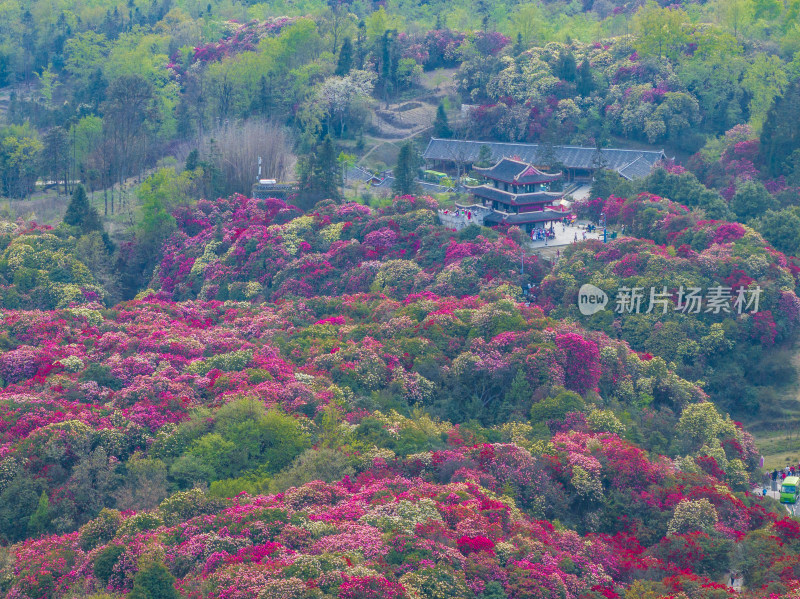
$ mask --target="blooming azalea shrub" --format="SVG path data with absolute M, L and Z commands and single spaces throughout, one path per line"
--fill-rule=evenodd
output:
M 106 300 L 107 292 L 85 264 L 78 257 L 78 239 L 71 228 L 62 226 L 56 228 L 34 224 L 0 222 L 0 305 L 12 309 L 46 309 L 63 308 L 75 305 L 101 304 Z
M 758 233 L 739 223 L 699 220 L 685 208 L 659 197 L 644 194 L 622 202 L 612 196 L 602 205 L 610 221 L 640 228 L 639 235 L 657 231 L 662 243 L 627 237 L 604 244 L 593 242 L 566 249 L 564 259 L 543 282 L 539 301 L 551 317 L 574 316 L 590 327 L 627 340 L 634 349 L 654 355 L 676 365 L 677 373 L 691 380 L 707 380 L 706 390 L 730 410 L 758 409 L 762 387 L 773 384 L 787 373 L 769 371 L 770 357 L 793 337 L 800 323 L 800 300 L 797 295 L 799 271 L 792 260 L 770 247 Z M 577 292 L 584 283 L 592 283 L 610 294 L 608 309 L 588 318 L 578 315 Z M 689 298 L 691 288 L 699 289 L 698 296 L 705 296 L 701 305 L 692 304 Z M 720 288 L 722 300 L 712 305 L 707 298 Z M 744 370 L 739 364 L 746 363 L 765 365 Z M 636 290 L 624 295 L 618 295 L 621 289 Z M 754 371 L 761 371 L 766 376 L 754 376 Z
M 710 403 L 706 391 L 678 375 L 665 360 L 600 331 L 590 331 L 519 301 L 518 286 L 545 274 L 539 264 L 520 277 L 515 242 L 477 229 L 455 234 L 436 225 L 433 199 L 408 196 L 377 212 L 356 204 L 323 203 L 305 216 L 283 202 L 238 197 L 182 208 L 149 291 L 109 309 L 95 303 L 43 311 L 5 310 L 0 321 L 0 536 L 12 546 L 0 572 L 0 586 L 8 597 L 57 597 L 106 593 L 138 596 L 151 584 L 191 597 L 246 599 L 350 597 L 355 598 L 620 597 L 651 582 L 667 593 L 724 592 L 716 580 L 728 564 L 775 588 L 788 588 L 797 535 L 770 501 L 747 494 L 758 456 L 751 437 Z M 763 536 L 783 542 L 772 563 L 757 553 Z M 738 230 L 716 228 L 716 244 L 743 243 Z M 618 268 L 637 270 L 653 257 L 646 256 Z M 748 546 L 743 554 L 730 550 L 733 542 Z
M 170 522 L 145 531 L 125 525 L 136 516 L 125 514 L 121 523 L 87 546 L 78 533 L 27 541 L 15 546 L 3 573 L 10 596 L 62 596 L 65 592 L 129 591 L 155 561 L 164 564 L 178 591 L 200 597 L 307 597 L 310 588 L 328 597 L 469 597 L 471 593 L 499 592 L 509 597 L 620 596 L 638 580 L 663 580 L 664 585 L 711 584 L 722 569 L 709 560 L 714 556 L 726 564 L 731 543 L 724 522 L 745 539 L 767 529 L 753 526 L 791 528 L 774 515 L 755 524 L 748 516 L 764 502 L 751 496 L 719 512 L 712 504 L 725 494 L 707 485 L 709 479 L 684 477 L 667 462 L 650 462 L 641 451 L 613 435 L 557 434 L 553 446 L 537 457 L 511 444 L 479 444 L 436 452 L 420 471 L 417 456 L 375 464 L 355 478 L 329 484 L 318 481 L 275 495 L 252 496 L 245 493 L 222 502 L 208 498 L 197 490 L 163 503 L 154 513 L 176 515 Z M 582 467 L 610 488 L 629 495 L 626 518 L 589 518 L 599 530 L 586 536 L 532 517 L 527 509 L 521 510 L 508 494 L 507 481 L 524 481 L 523 457 L 541 471 L 534 487 L 536 494 Z M 651 546 L 641 532 L 645 517 L 658 521 L 657 515 L 686 527 L 705 531 L 661 535 Z M 473 462 L 470 475 L 441 475 L 446 461 Z M 578 512 L 585 509 L 580 491 L 557 485 Z M 479 478 L 483 475 L 506 482 L 494 491 Z M 613 509 L 613 502 L 602 501 L 591 510 Z M 510 456 L 516 456 L 513 469 L 502 472 Z M 694 518 L 692 506 L 703 506 Z M 85 530 L 106 530 L 95 524 Z M 791 555 L 779 550 L 785 562 Z
M 188 68 L 197 63 L 212 63 L 243 52 L 252 52 L 256 50 L 260 41 L 265 38 L 277 36 L 285 28 L 295 23 L 297 19 L 289 17 L 277 17 L 262 21 L 255 20 L 242 24 L 231 21 L 224 23 L 225 30 L 219 41 L 207 43 L 193 49 L 191 52 L 189 48 L 177 51 L 171 56 L 167 67 L 174 76 L 185 77 Z
M 391 206 L 378 212 L 357 204 L 320 204 L 315 212 L 299 216 L 295 208 L 277 200 L 257 200 L 236 196 L 181 209 L 176 215 L 179 230 L 165 245 L 163 258 L 150 287 L 162 298 L 257 301 L 376 291 L 402 301 L 408 294 L 430 289 L 439 295 L 472 295 L 478 289 L 492 289 L 507 284 L 517 286 L 540 279 L 544 274 L 542 264 L 532 260 L 525 275 L 519 275 L 514 259 L 521 249 L 507 237 L 490 239 L 481 235 L 469 241 L 436 225 L 436 202 L 430 198 L 407 196 L 396 198 Z

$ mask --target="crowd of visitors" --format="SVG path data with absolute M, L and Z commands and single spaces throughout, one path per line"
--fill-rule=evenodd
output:
M 800 475 L 800 463 L 798 466 L 790 465 L 785 466 L 782 470 L 774 469 L 771 474 L 767 474 L 771 480 L 771 487 L 772 491 L 777 491 L 780 483 L 788 477 Z

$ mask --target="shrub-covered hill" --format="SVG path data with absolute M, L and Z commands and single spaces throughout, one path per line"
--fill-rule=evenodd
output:
M 402 455 L 443 447 L 453 438 L 515 441 L 531 447 L 562 429 L 614 431 L 652 451 L 673 456 L 690 456 L 688 469 L 703 468 L 740 489 L 747 489 L 747 475 L 757 464 L 752 438 L 729 420 L 719 416 L 700 389 L 671 373 L 662 359 L 633 354 L 624 343 L 545 318 L 539 308 L 526 308 L 503 297 L 438 298 L 432 294 L 412 296 L 401 303 L 378 295 L 361 295 L 286 301 L 274 306 L 229 302 L 170 303 L 152 298 L 121 304 L 111 311 L 82 307 L 48 312 L 5 312 L 0 327 L 0 374 L 6 386 L 0 391 L 0 534 L 13 541 L 47 530 L 71 531 L 107 507 L 138 509 L 155 507 L 170 491 L 208 485 L 219 495 L 278 489 L 319 472 L 334 481 L 351 469 L 350 458 L 378 448 Z M 691 434 L 675 435 L 684 413 L 699 406 L 706 411 Z M 310 448 L 342 451 L 334 461 Z
M 795 585 L 793 570 L 798 564 L 798 525 L 752 495 L 734 494 L 709 475 L 683 474 L 666 461 L 649 461 L 644 453 L 614 435 L 573 432 L 557 434 L 538 456 L 513 444 L 452 444 L 446 449 L 396 458 L 384 451 L 365 458 L 362 472 L 331 485 L 318 480 L 275 495 L 216 500 L 197 489 L 175 494 L 150 512 L 135 514 L 106 510 L 75 533 L 27 541 L 14 547 L 0 579 L 8 597 L 66 597 L 105 590 L 113 597 L 128 592 L 131 597 L 174 596 L 197 597 L 244 599 L 325 598 L 537 598 L 692 597 L 718 599 L 729 597 L 732 590 L 716 581 L 731 567 L 740 568 L 749 583 L 765 590 L 746 594 L 750 597 L 774 597 Z M 582 519 L 592 532 L 583 536 L 561 525 L 537 519 L 552 510 Z
M 44 225 L 0 221 L 0 305 L 5 308 L 44 309 L 64 308 L 71 305 L 109 300 L 114 293 L 114 277 L 110 271 L 108 249 L 102 235 L 96 231 L 83 235 L 77 228 L 64 225 L 55 228 Z
M 595 242 L 569 247 L 564 258 L 542 284 L 541 302 L 547 313 L 554 318 L 574 317 L 581 324 L 627 341 L 634 349 L 664 358 L 682 376 L 693 381 L 704 381 L 704 389 L 727 409 L 752 411 L 770 403 L 770 386 L 786 378 L 788 366 L 780 348 L 792 342 L 800 324 L 800 300 L 797 295 L 800 271 L 794 260 L 776 251 L 755 231 L 739 223 L 699 220 L 697 214 L 663 198 L 645 194 L 628 200 L 614 197 L 588 202 L 578 208 L 581 214 L 596 218 L 603 212 L 610 224 L 624 224 L 629 231 L 653 240 L 625 238 L 605 244 Z M 590 317 L 580 315 L 577 303 L 578 288 L 589 282 L 609 293 L 609 308 Z M 698 312 L 685 302 L 690 288 L 700 288 L 703 296 L 716 286 L 728 287 L 731 298 L 719 310 L 703 303 Z M 639 288 L 642 294 L 640 313 L 620 312 L 615 302 L 617 290 Z M 739 315 L 735 302 L 740 288 L 745 290 L 744 301 L 752 301 L 755 288 L 760 288 L 757 313 L 753 303 Z M 667 306 L 658 302 L 649 314 L 651 287 L 658 294 L 666 291 Z M 684 289 L 683 301 L 678 291 Z
M 458 234 L 435 225 L 434 205 L 424 199 L 404 198 L 376 213 L 357 205 L 323 204 L 304 216 L 279 201 L 235 198 L 183 208 L 149 291 L 109 309 L 93 302 L 47 311 L 5 310 L 0 323 L 0 537 L 12 546 L 0 554 L 0 590 L 9 597 L 168 596 L 265 599 L 283 597 L 523 599 L 686 596 L 718 599 L 729 595 L 721 580 L 729 567 L 744 572 L 753 598 L 792 591 L 799 533 L 771 500 L 749 495 L 759 460 L 751 435 L 714 407 L 701 387 L 680 377 L 662 357 L 631 351 L 627 342 L 544 314 L 542 308 L 521 303 L 520 285 L 540 282 L 544 268 L 534 261 L 519 274 L 519 247 L 510 239 L 476 227 Z
M 522 284 L 537 283 L 544 275 L 544 268 L 535 259 L 526 264 L 525 273 L 520 275 L 521 248 L 508 237 L 501 237 L 491 230 L 471 227 L 457 234 L 437 224 L 436 201 L 425 197 L 398 197 L 390 207 L 377 211 L 358 204 L 320 204 L 314 212 L 302 215 L 279 200 L 258 200 L 235 196 L 213 202 L 201 201 L 176 213 L 178 231 L 168 240 L 151 285 L 163 299 L 276 300 L 285 297 L 329 296 L 375 291 L 401 301 L 410 293 L 427 291 L 442 296 L 475 295 L 479 290 L 511 284 L 519 290 Z

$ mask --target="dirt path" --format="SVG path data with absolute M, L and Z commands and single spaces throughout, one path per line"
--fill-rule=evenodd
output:
M 381 141 L 368 150 L 357 162 L 357 165 L 361 163 L 378 148 L 386 144 L 397 146 L 433 128 L 429 126 L 403 138 L 395 140 L 387 140 Z

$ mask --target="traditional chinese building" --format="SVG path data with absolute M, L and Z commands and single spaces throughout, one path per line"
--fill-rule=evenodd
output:
M 537 144 L 431 138 L 423 156 L 426 162 L 426 168 L 452 173 L 468 172 L 480 158 L 482 146 L 486 148 L 494 161 L 506 156 L 516 156 L 521 160 L 540 168 L 556 163 L 563 167 L 563 178 L 565 182 L 590 184 L 596 171 L 603 169 L 617 171 L 624 179 L 633 180 L 647 177 L 659 163 L 667 158 L 663 150 L 649 150 L 571 146 L 548 146 Z
M 484 177 L 488 183 L 469 189 L 479 206 L 489 209 L 482 217 L 483 224 L 490 226 L 499 224 L 516 225 L 530 233 L 534 227 L 543 228 L 548 223 L 562 220 L 566 214 L 553 206 L 562 199 L 563 193 L 550 190 L 561 185 L 562 173 L 546 173 L 529 164 L 513 158 L 503 158 L 493 166 L 488 168 L 474 168 L 474 172 Z

